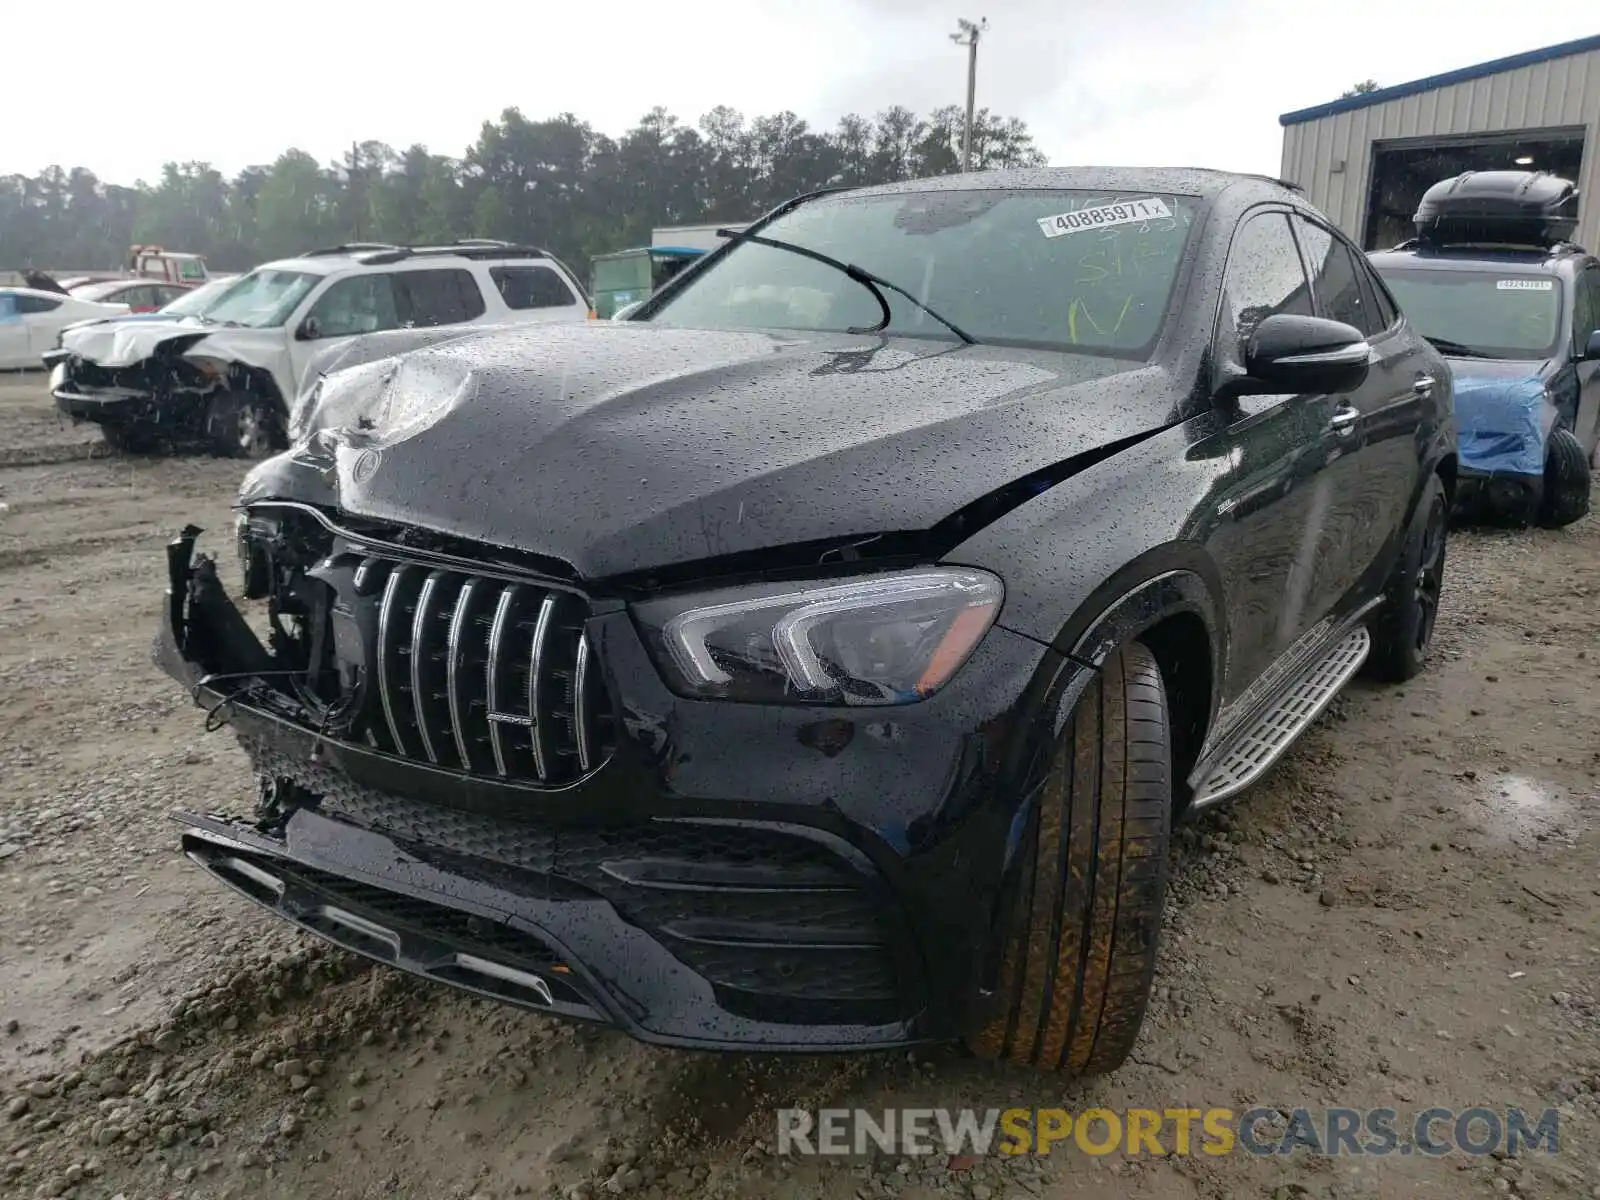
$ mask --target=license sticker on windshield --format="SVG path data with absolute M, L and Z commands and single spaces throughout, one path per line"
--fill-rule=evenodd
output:
M 1496 282 L 1497 290 L 1510 291 L 1549 291 L 1554 289 L 1554 281 L 1546 279 L 1503 279 Z
M 1051 238 L 1086 230 L 1141 223 L 1156 219 L 1172 217 L 1172 212 L 1163 200 L 1155 197 L 1096 206 L 1038 219 L 1038 224 L 1046 237 Z

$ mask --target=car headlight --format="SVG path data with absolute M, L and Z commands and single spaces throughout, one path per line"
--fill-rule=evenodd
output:
M 938 692 L 964 663 L 998 616 L 1003 598 L 1002 581 L 987 572 L 966 568 L 930 567 L 834 582 L 757 584 L 634 604 L 633 614 L 673 690 L 688 697 L 788 704 L 885 705 L 914 703 Z

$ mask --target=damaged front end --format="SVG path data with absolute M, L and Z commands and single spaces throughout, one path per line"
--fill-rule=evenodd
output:
M 202 437 L 205 420 L 213 396 L 228 385 L 228 364 L 214 359 L 193 359 L 183 356 L 188 347 L 207 335 L 202 332 L 187 338 L 175 338 L 159 345 L 149 357 L 124 365 L 110 367 L 64 347 L 50 352 L 43 359 L 51 370 L 49 387 L 58 409 L 75 421 L 100 424 L 114 441 L 120 433 L 126 440 Z
M 272 370 L 226 356 L 219 347 L 216 354 L 192 352 L 214 332 L 204 329 L 164 337 L 149 347 L 148 355 L 114 353 L 125 348 L 112 343 L 113 354 L 98 355 L 64 337 L 64 345 L 42 356 L 50 371 L 49 388 L 58 410 L 75 422 L 99 424 L 108 443 L 119 450 L 146 451 L 165 445 L 181 448 L 203 447 L 224 454 L 254 457 L 285 444 L 286 411 Z M 98 329 L 70 331 L 94 346 L 117 334 Z
M 919 1041 L 944 1027 L 919 1011 L 924 963 L 902 909 L 869 859 L 836 832 L 785 817 L 754 820 L 748 803 L 689 803 L 660 789 L 662 730 L 614 701 L 590 651 L 599 644 L 640 691 L 650 669 L 637 642 L 626 643 L 627 613 L 554 580 L 515 573 L 386 536 L 391 531 L 335 525 L 311 505 L 267 501 L 247 508 L 237 530 L 245 596 L 266 601 L 262 620 L 230 599 L 214 558 L 194 552 L 200 529 L 190 526 L 168 547 L 169 590 L 154 658 L 205 709 L 208 730 L 231 726 L 259 773 L 251 812 L 179 812 L 185 854 L 224 883 L 302 927 L 354 952 L 442 983 L 555 1015 L 618 1025 L 643 1040 L 670 1045 L 780 1049 L 857 1048 Z

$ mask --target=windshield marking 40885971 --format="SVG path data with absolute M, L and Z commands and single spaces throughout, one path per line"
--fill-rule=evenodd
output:
M 1156 219 L 1171 218 L 1172 212 L 1160 197 L 1120 202 L 1085 208 L 1038 219 L 1038 223 L 1046 238 L 1052 238 L 1086 230 L 1139 223 Z

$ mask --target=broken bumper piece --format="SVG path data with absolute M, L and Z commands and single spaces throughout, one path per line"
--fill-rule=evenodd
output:
M 299 927 L 357 954 L 450 986 L 550 1015 L 613 1025 L 648 1043 L 691 1048 L 814 1051 L 887 1047 L 951 1036 L 910 997 L 922 994 L 910 937 L 891 920 L 896 902 L 879 890 L 848 842 L 818 830 L 680 812 L 600 826 L 592 820 L 530 823 L 529 795 L 497 796 L 494 786 L 322 736 L 294 711 L 295 698 L 272 679 L 272 661 L 222 588 L 211 559 L 193 555 L 197 528 L 189 527 L 168 549 L 169 591 L 153 656 L 209 712 L 208 728 L 229 725 L 254 761 L 263 791 L 251 818 L 175 812 L 186 856 L 225 884 Z M 812 946 L 793 944 L 809 929 Z

